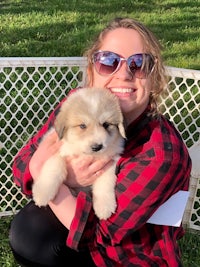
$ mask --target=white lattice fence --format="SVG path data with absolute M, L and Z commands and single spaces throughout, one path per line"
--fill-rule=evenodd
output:
M 85 69 L 86 61 L 81 58 L 0 58 L 0 81 L 1 103 L 1 112 L 2 116 L 1 121 L 1 165 L 0 186 L 0 215 L 9 215 L 18 210 L 28 201 L 21 193 L 20 189 L 11 183 L 12 177 L 12 161 L 17 152 L 38 129 L 46 120 L 48 116 L 58 102 L 66 95 L 68 90 L 73 87 L 81 86 L 85 78 Z
M 15 186 L 12 182 L 12 161 L 17 152 L 38 129 L 46 120 L 48 116 L 55 106 L 66 94 L 72 88 L 84 85 L 86 61 L 84 58 L 0 58 L 0 83 L 1 105 L 1 156 L 0 169 L 1 173 L 0 178 L 0 216 L 13 214 L 25 204 L 27 200 L 21 193 L 20 189 Z M 167 94 L 162 97 L 160 107 L 163 113 L 173 121 L 180 132 L 189 150 L 194 148 L 198 143 L 200 132 L 200 71 L 179 69 L 167 67 L 170 79 Z M 191 176 L 190 197 L 184 219 L 189 226 L 191 228 L 200 230 L 200 175 L 196 174 Z
M 181 69 L 176 68 L 168 67 L 167 72 L 169 76 L 168 88 L 161 98 L 160 108 L 163 114 L 167 117 L 172 121 L 173 121 L 176 127 L 181 134 L 183 139 L 189 150 L 192 160 L 192 169 L 190 181 L 190 194 L 183 219 L 183 224 L 187 227 L 196 230 L 200 230 L 200 71 Z

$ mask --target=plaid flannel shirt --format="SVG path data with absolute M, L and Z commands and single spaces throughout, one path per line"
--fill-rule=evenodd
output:
M 188 190 L 191 167 L 191 161 L 187 149 L 175 127 L 167 119 L 160 115 L 156 118 L 147 115 L 147 109 L 143 114 L 128 127 L 126 132 L 127 138 L 124 152 L 117 163 L 116 170 L 117 177 L 116 188 L 117 208 L 116 213 L 106 220 L 98 220 L 93 211 L 91 195 L 81 191 L 77 197 L 77 203 L 76 212 L 70 228 L 66 243 L 71 248 L 78 250 L 88 246 L 92 257 L 96 265 L 100 267 L 178 267 L 182 266 L 179 248 L 176 241 L 183 236 L 184 232 L 182 227 L 177 227 L 157 225 L 146 223 L 147 221 L 160 205 L 164 203 L 167 199 L 180 190 Z M 25 194 L 31 196 L 32 179 L 28 167 L 30 159 L 37 147 L 42 137 L 52 126 L 61 105 L 60 103 L 42 128 L 17 155 L 14 161 L 13 167 L 14 181 L 19 186 Z

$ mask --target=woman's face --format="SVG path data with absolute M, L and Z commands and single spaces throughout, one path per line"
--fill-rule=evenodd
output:
M 149 79 L 139 79 L 135 77 L 131 73 L 128 68 L 126 61 L 122 61 L 121 67 L 113 75 L 109 76 L 103 76 L 97 73 L 95 69 L 92 71 L 94 72 L 93 87 L 102 87 L 107 89 L 117 96 L 120 102 L 120 105 L 125 118 L 127 124 L 129 124 L 134 120 L 144 111 L 147 106 L 149 102 L 150 90 L 150 84 Z M 109 32 L 105 37 L 102 45 L 99 50 L 115 52 L 121 56 L 121 57 L 126 58 L 134 54 L 145 53 L 142 39 L 138 32 L 132 29 L 119 28 Z

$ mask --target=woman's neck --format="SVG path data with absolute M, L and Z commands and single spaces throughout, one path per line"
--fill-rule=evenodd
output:
M 137 110 L 137 109 L 131 112 L 127 113 L 123 113 L 124 119 L 125 128 L 126 128 L 134 121 L 146 110 L 148 106 L 145 105 L 141 110 L 141 108 Z

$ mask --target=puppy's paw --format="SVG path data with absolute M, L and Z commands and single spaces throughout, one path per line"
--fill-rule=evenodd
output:
M 34 183 L 33 186 L 32 190 L 33 198 L 35 202 L 39 207 L 42 206 L 46 206 L 49 202 L 49 201 L 54 199 L 58 191 L 60 186 L 63 182 L 67 176 L 67 171 L 65 166 L 66 164 L 64 160 L 59 155 L 55 154 L 55 155 L 49 158 L 44 165 L 40 173 L 40 175 Z
M 53 200 L 57 193 L 57 188 L 54 187 L 50 188 L 49 187 L 47 188 L 43 186 L 38 182 L 38 183 L 36 182 L 33 186 L 32 190 L 33 200 L 34 200 L 36 205 L 40 207 L 42 206 L 46 206 L 50 200 Z
M 99 219 L 107 219 L 115 212 L 117 204 L 116 206 L 116 202 L 115 197 L 114 195 L 107 196 L 109 195 L 103 196 L 105 195 L 100 195 L 102 196 L 94 197 L 93 202 L 93 206 L 95 213 Z

